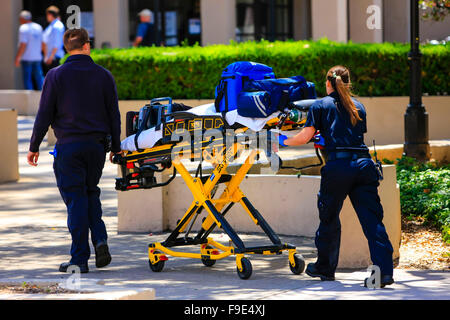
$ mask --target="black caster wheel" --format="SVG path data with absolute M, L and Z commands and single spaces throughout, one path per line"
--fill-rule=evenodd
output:
M 149 259 L 149 265 L 150 269 L 154 272 L 161 272 L 163 270 L 165 263 L 165 261 L 163 260 L 158 261 L 156 264 L 152 264 L 152 263 Z M 154 254 L 158 254 L 161 252 L 155 251 Z
M 294 254 L 294 256 L 295 266 L 293 267 L 289 261 L 289 264 L 290 270 L 295 274 L 297 275 L 303 273 L 305 269 L 305 262 L 304 258 L 300 255 Z
M 201 260 L 203 264 L 207 267 L 212 267 L 216 262 L 216 260 L 208 259 L 206 259 L 202 258 Z M 207 246 L 205 249 L 209 250 L 214 248 Z
M 241 260 L 242 268 L 244 270 L 240 271 L 238 267 L 237 270 L 237 272 L 239 277 L 244 280 L 249 279 L 252 274 L 252 266 L 250 260 L 246 258 L 242 258 Z

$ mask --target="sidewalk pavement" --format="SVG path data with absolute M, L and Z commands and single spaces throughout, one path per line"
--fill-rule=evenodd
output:
M 96 270 L 92 253 L 89 274 L 82 274 L 82 279 L 99 279 L 104 281 L 105 285 L 138 288 L 155 288 L 157 299 L 229 299 L 233 300 L 256 299 L 450 299 L 450 272 L 426 270 L 395 270 L 394 275 L 396 283 L 384 289 L 370 290 L 361 286 L 368 273 L 364 270 L 338 270 L 335 282 L 325 282 L 303 275 L 294 275 L 289 271 L 287 253 L 280 256 L 249 256 L 253 266 L 253 276 L 248 280 L 242 280 L 237 277 L 235 259 L 231 257 L 218 261 L 213 268 L 207 268 L 198 260 L 170 257 L 161 273 L 154 273 L 148 268 L 147 243 L 165 240 L 167 234 L 117 234 L 117 199 L 114 183 L 117 167 L 107 162 L 101 183 L 104 218 L 108 230 L 110 248 L 113 258 L 111 265 L 103 269 Z M 66 226 L 66 210 L 56 187 L 52 169 L 52 159 L 47 148 L 42 148 L 38 168 L 29 167 L 26 162 L 28 143 L 34 119 L 30 117 L 19 117 L 20 182 L 0 185 L 0 283 L 13 280 L 19 283 L 25 279 L 67 279 L 70 275 L 57 272 L 59 264 L 69 259 L 70 236 Z M 295 244 L 308 262 L 314 262 L 316 255 L 313 238 L 281 236 L 282 241 Z M 249 244 L 267 243 L 267 239 L 259 234 L 246 234 L 241 237 Z M 223 243 L 228 244 L 228 236 L 218 233 L 212 236 Z

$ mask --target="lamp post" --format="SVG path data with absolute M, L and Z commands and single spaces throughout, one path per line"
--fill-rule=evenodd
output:
M 421 71 L 421 53 L 419 47 L 419 11 L 418 0 L 410 0 L 410 18 L 411 24 L 410 28 L 411 38 L 411 50 L 408 55 L 408 59 L 410 64 L 410 102 L 406 110 L 404 117 L 405 134 L 404 153 L 407 157 L 412 157 L 420 161 L 426 161 L 430 159 L 430 147 L 428 141 L 429 137 L 428 130 L 428 115 L 422 102 Z

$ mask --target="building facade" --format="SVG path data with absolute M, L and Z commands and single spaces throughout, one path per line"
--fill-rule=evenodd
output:
M 1 0 L 0 5 L 0 27 L 3 33 L 0 43 L 2 58 L 0 62 L 0 89 L 12 89 L 21 87 L 20 72 L 13 64 L 15 53 L 17 49 L 18 15 L 21 10 L 25 9 L 32 12 L 34 21 L 46 27 L 45 10 L 49 5 L 56 5 L 61 9 L 63 23 L 68 17 L 67 8 L 72 5 L 78 5 L 81 11 L 81 25 L 88 29 L 96 47 L 129 47 L 135 37 L 138 21 L 138 12 L 145 8 L 152 10 L 155 23 L 158 27 L 154 29 L 158 42 L 168 46 L 197 43 L 201 45 L 229 43 L 231 39 L 238 42 L 253 40 L 294 40 L 328 38 L 335 41 L 372 42 L 394 41 L 401 42 L 409 42 L 409 0 L 57 0 Z M 421 39 L 443 39 L 450 34 L 450 17 L 442 22 L 421 21 Z

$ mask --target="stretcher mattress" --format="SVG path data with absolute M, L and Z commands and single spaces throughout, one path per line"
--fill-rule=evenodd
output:
M 227 123 L 230 125 L 237 123 L 257 132 L 262 130 L 268 121 L 276 117 L 278 113 L 274 113 L 266 118 L 249 118 L 240 116 L 237 112 L 237 109 L 226 113 L 225 115 Z M 163 137 L 162 130 L 156 130 L 155 127 L 144 131 L 138 136 L 138 141 L 137 141 L 139 148 L 151 148 Z M 198 116 L 222 116 L 222 114 L 216 112 L 215 105 L 211 103 L 199 106 L 186 111 Z M 136 151 L 135 140 L 135 135 L 131 135 L 121 142 L 121 150 Z

